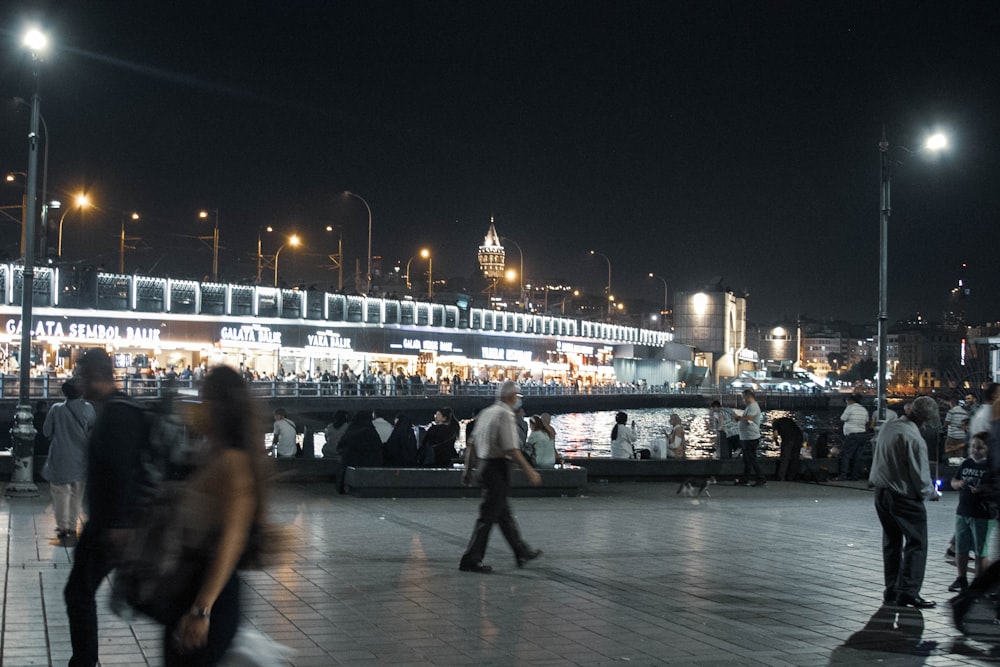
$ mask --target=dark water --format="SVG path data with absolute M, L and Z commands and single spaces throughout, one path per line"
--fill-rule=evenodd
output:
M 685 428 L 687 437 L 686 453 L 688 458 L 712 458 L 716 444 L 716 433 L 709 428 L 708 410 L 704 408 L 676 408 L 672 409 L 636 409 L 627 411 L 629 423 L 635 420 L 639 447 L 647 447 L 653 438 L 663 437 L 665 429 L 669 429 L 669 416 L 676 412 Z M 616 411 L 600 411 L 596 412 L 553 415 L 551 424 L 557 431 L 556 446 L 561 453 L 578 456 L 610 457 L 610 440 Z M 832 436 L 840 433 L 841 423 L 839 419 L 842 410 L 811 411 L 765 410 L 760 451 L 762 456 L 778 456 L 779 450 L 771 429 L 771 422 L 782 417 L 790 417 L 808 434 L 826 431 Z

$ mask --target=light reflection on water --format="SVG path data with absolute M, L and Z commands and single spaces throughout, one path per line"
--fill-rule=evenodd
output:
M 669 429 L 669 416 L 676 412 L 685 428 L 687 437 L 686 451 L 688 458 L 712 458 L 716 444 L 716 433 L 709 428 L 708 410 L 704 408 L 677 408 L 671 409 L 646 408 L 627 410 L 629 423 L 635 420 L 638 438 L 637 447 L 648 447 L 653 438 L 664 436 L 664 429 Z M 616 411 L 587 412 L 552 415 L 551 424 L 557 430 L 556 446 L 561 453 L 574 456 L 610 457 L 611 432 L 615 422 Z M 818 433 L 825 430 L 832 436 L 840 430 L 839 411 L 820 411 L 812 412 L 781 410 L 765 410 L 760 455 L 765 456 L 779 456 L 779 450 L 771 429 L 771 422 L 782 417 L 790 417 L 805 431 L 814 430 Z

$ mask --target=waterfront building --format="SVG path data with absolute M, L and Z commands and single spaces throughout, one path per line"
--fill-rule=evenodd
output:
M 77 276 L 51 267 L 36 269 L 32 338 L 34 371 L 58 375 L 69 371 L 83 350 L 100 345 L 111 353 L 119 373 L 223 363 L 268 377 L 280 372 L 302 376 L 319 371 L 417 375 L 427 378 L 459 378 L 463 381 L 489 381 L 506 378 L 543 383 L 609 384 L 617 382 L 680 383 L 694 362 L 690 347 L 674 343 L 670 332 L 530 313 L 498 311 L 469 307 L 468 303 L 437 303 L 314 291 L 95 272 Z M 19 359 L 21 266 L 0 264 L 0 352 L 5 373 L 13 372 Z
M 698 291 L 676 293 L 674 300 L 674 341 L 693 347 L 695 366 L 704 370 L 714 382 L 737 376 L 741 370 L 752 370 L 756 368 L 759 357 L 756 350 L 747 348 L 746 311 L 746 298 L 718 285 Z
M 964 333 L 918 318 L 911 321 L 899 322 L 888 331 L 887 359 L 892 383 L 898 386 L 926 390 L 942 388 L 959 379 L 962 374 L 962 354 Z

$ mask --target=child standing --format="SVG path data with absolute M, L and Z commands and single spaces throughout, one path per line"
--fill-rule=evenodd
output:
M 971 441 L 971 457 L 963 461 L 951 483 L 952 488 L 959 491 L 959 499 L 956 515 L 955 531 L 957 580 L 947 589 L 951 592 L 965 592 L 968 587 L 967 574 L 970 550 L 974 553 L 977 574 L 984 572 L 987 566 L 986 555 L 988 526 L 990 513 L 986 501 L 988 497 L 986 485 L 981 483 L 989 468 L 987 459 L 988 449 L 984 438 L 978 433 Z

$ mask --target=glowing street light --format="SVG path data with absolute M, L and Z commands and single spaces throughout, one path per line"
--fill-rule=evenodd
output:
M 120 242 L 120 253 L 119 274 L 125 274 L 125 261 L 124 261 L 126 245 L 126 240 L 138 240 L 138 238 L 127 239 L 125 229 L 126 217 L 123 215 L 121 219 Z M 133 212 L 129 217 L 131 221 L 136 222 L 140 220 L 140 216 L 137 212 Z M 130 249 L 134 249 L 134 247 L 130 247 Z
M 62 251 L 63 228 L 63 224 L 71 208 L 67 208 L 61 216 L 58 224 L 57 257 L 61 259 Z M 75 207 L 81 210 L 89 205 L 89 200 L 87 196 L 81 193 L 74 198 Z
M 277 287 L 278 283 L 278 264 L 280 253 L 286 246 L 290 245 L 296 247 L 300 245 L 300 241 L 299 236 L 292 234 L 285 243 L 281 245 L 275 254 L 274 261 L 274 287 Z
M 879 305 L 877 334 L 878 338 L 878 350 L 876 418 L 878 423 L 884 422 L 887 408 L 887 388 L 886 381 L 888 326 L 887 300 L 888 248 L 888 223 L 891 212 L 891 162 L 889 158 L 890 145 L 883 126 L 882 138 L 878 145 L 880 153 L 880 243 L 879 270 Z M 935 152 L 945 149 L 948 144 L 946 136 L 940 133 L 935 133 L 926 139 L 923 148 L 914 150 L 898 145 L 891 147 L 905 151 L 909 154 L 921 153 L 926 151 Z
M 214 219 L 213 244 L 213 262 L 212 273 L 213 281 L 218 282 L 218 265 L 219 243 L 219 209 L 213 209 Z M 206 210 L 201 210 L 198 214 L 199 219 L 208 219 L 210 212 Z
M 22 300 L 18 404 L 15 409 L 14 425 L 11 430 L 13 449 L 13 469 L 11 480 L 6 489 L 6 495 L 16 497 L 32 497 L 38 495 L 37 487 L 34 483 L 34 442 L 37 432 L 33 425 L 33 414 L 30 402 L 30 381 L 34 262 L 38 157 L 38 136 L 40 112 L 39 79 L 39 63 L 48 43 L 47 37 L 38 28 L 30 28 L 25 35 L 23 43 L 32 52 L 32 75 L 34 87 L 31 105 L 31 118 L 28 139 L 29 148 L 24 223 L 22 232 L 25 238 L 21 296 Z
M 433 300 L 433 259 L 429 250 L 425 248 L 420 251 L 420 256 L 428 260 L 428 300 Z
M 523 304 L 525 300 L 524 297 L 523 263 L 523 251 L 517 242 L 508 237 L 501 237 L 501 244 L 509 242 L 513 244 L 518 249 L 520 262 L 518 275 L 519 279 L 519 300 Z

